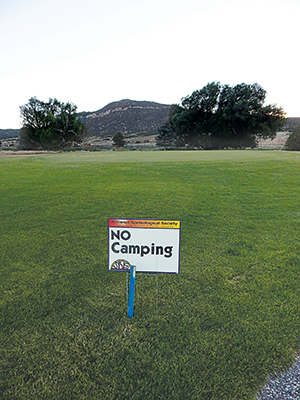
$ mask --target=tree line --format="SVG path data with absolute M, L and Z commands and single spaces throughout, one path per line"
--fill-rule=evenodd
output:
M 258 84 L 239 84 L 235 86 L 222 85 L 218 82 L 212 82 L 182 99 L 180 104 L 173 104 L 170 108 L 168 121 L 159 128 L 156 143 L 165 148 L 189 148 L 212 149 L 256 147 L 259 138 L 273 138 L 283 126 L 285 121 L 285 111 L 275 105 L 264 105 L 267 92 Z
M 182 99 L 180 104 L 174 104 L 170 107 L 168 121 L 159 128 L 156 143 L 159 147 L 170 148 L 184 148 L 215 149 L 256 147 L 259 139 L 274 138 L 277 132 L 282 129 L 285 122 L 285 111 L 275 105 L 265 105 L 266 91 L 258 84 L 239 84 L 235 86 L 223 85 L 218 82 L 212 82 Z M 32 97 L 27 104 L 20 107 L 22 122 L 19 136 L 21 148 L 34 149 L 38 148 L 51 149 L 64 148 L 82 143 L 88 135 L 88 128 L 77 113 L 77 107 L 72 103 L 63 103 L 50 98 L 48 102 L 44 102 Z M 124 147 L 125 143 L 124 136 L 121 132 L 117 132 L 113 139 L 115 147 Z

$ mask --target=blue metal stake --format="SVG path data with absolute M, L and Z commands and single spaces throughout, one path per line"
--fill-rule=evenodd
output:
M 132 265 L 131 264 L 130 275 L 130 283 L 129 292 L 128 311 L 128 317 L 131 318 L 133 317 L 134 299 L 135 281 L 136 270 L 136 266 Z

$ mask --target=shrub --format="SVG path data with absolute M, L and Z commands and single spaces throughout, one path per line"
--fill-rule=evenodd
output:
M 300 124 L 296 126 L 291 134 L 288 138 L 285 144 L 285 149 L 291 151 L 300 151 Z
M 113 145 L 116 147 L 121 148 L 119 147 L 124 147 L 126 143 L 124 139 L 124 134 L 123 136 L 122 132 L 117 132 L 113 137 L 113 143 L 114 141 Z

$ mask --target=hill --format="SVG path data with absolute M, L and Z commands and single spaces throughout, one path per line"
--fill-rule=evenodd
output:
M 111 136 L 119 131 L 126 135 L 131 134 L 152 135 L 157 132 L 157 128 L 163 124 L 168 118 L 169 105 L 146 101 L 135 101 L 127 99 L 111 103 L 99 110 L 94 112 L 84 112 L 80 113 L 81 118 L 87 124 L 90 136 L 98 136 L 100 137 Z
M 292 117 L 288 118 L 287 119 L 284 129 L 285 127 L 285 131 L 286 130 L 290 132 L 292 132 L 296 125 L 300 124 L 300 118 Z
M 0 129 L 0 139 L 4 139 L 15 138 L 17 137 L 19 133 L 19 129 Z

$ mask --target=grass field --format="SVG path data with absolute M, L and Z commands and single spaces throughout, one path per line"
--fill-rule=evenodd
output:
M 291 364 L 300 347 L 300 273 L 300 153 L 265 151 L 176 152 L 86 152 L 23 156 L 0 156 L 1 237 L 0 248 L 0 394 L 1 400 L 30 399 L 194 399 L 229 400 L 252 399 L 271 373 L 285 369 Z M 159 275 L 158 312 L 156 317 L 156 277 L 137 275 L 134 319 L 127 319 L 126 274 L 107 271 L 107 217 L 182 219 L 181 275 Z

